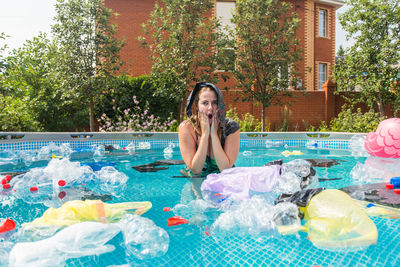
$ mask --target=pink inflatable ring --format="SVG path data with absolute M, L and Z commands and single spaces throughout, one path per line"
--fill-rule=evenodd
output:
M 391 118 L 382 121 L 377 128 L 376 132 L 370 132 L 367 136 L 365 142 L 365 147 L 368 153 L 372 156 L 388 158 L 400 158 L 400 118 Z

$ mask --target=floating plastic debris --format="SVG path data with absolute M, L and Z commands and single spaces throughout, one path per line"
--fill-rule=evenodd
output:
M 253 152 L 251 151 L 245 151 L 241 154 L 243 154 L 243 156 L 252 156 L 253 154 Z
M 136 148 L 136 149 L 141 150 L 147 150 L 151 149 L 151 146 L 150 142 L 139 142 Z

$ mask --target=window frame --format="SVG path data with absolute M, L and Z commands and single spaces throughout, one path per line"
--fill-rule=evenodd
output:
M 328 77 L 328 63 L 323 62 L 319 62 L 317 63 L 318 69 L 317 74 L 318 80 L 317 78 L 318 91 L 322 91 L 323 90 L 322 85 L 327 81 Z M 325 67 L 324 72 L 324 80 L 321 84 L 321 77 L 320 66 L 324 66 Z
M 318 11 L 318 37 L 327 38 L 328 38 L 328 11 L 327 9 L 319 8 Z M 323 17 L 324 21 L 322 23 L 321 18 L 321 13 L 322 11 L 324 15 Z M 321 27 L 323 27 L 323 34 L 321 34 Z
M 219 18 L 222 23 L 224 21 L 224 17 L 218 15 L 218 10 L 219 10 L 217 6 L 220 3 L 229 3 L 233 4 L 233 9 L 234 11 L 236 8 L 236 1 L 232 0 L 218 0 L 216 1 L 215 2 L 215 16 L 218 20 Z M 231 72 L 236 68 L 236 64 L 234 59 L 232 63 L 233 67 L 233 70 L 232 68 L 231 70 L 229 66 L 225 71 L 225 67 L 221 65 L 218 65 L 216 71 L 219 72 Z M 220 49 L 224 50 L 224 52 L 234 51 L 234 48 L 232 47 L 225 47 Z M 234 27 L 234 24 L 229 22 L 225 24 L 220 25 L 224 27 L 228 25 L 231 25 L 231 27 Z M 235 55 L 232 56 L 235 58 Z M 232 8 L 230 9 L 231 11 L 232 9 Z M 230 17 L 229 21 L 231 19 Z

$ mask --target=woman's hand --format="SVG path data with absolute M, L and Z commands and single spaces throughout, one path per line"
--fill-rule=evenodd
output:
M 199 112 L 199 117 L 200 123 L 202 134 L 209 135 L 210 133 L 210 125 L 208 115 L 203 112 Z
M 218 133 L 219 118 L 218 114 L 218 110 L 216 110 L 214 114 L 212 116 L 211 131 L 211 135 L 217 135 Z

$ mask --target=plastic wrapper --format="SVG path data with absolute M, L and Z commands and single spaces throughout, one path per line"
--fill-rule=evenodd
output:
M 215 173 L 208 175 L 206 180 L 202 183 L 201 188 L 203 198 L 208 199 L 213 199 L 212 193 L 216 192 L 228 197 L 233 200 L 238 200 L 249 199 L 253 194 L 272 192 L 278 195 L 282 193 L 293 193 L 310 185 L 314 179 L 316 174 L 314 169 L 311 167 L 311 163 L 305 160 L 297 159 L 281 165 L 279 161 L 274 162 L 277 164 L 271 164 L 267 163 L 264 167 L 238 167 L 227 169 L 220 173 Z
M 155 225 L 153 221 L 147 218 L 142 217 L 134 214 L 127 214 L 118 224 L 122 231 L 127 254 L 134 257 L 142 260 L 157 257 L 163 256 L 168 250 L 169 244 L 169 236 L 165 230 Z
M 30 223 L 23 224 L 23 228 L 30 225 L 37 225 L 41 226 L 48 225 L 53 225 L 66 226 L 85 221 L 114 222 L 120 220 L 127 212 L 135 213 L 141 215 L 152 207 L 151 202 L 127 202 L 111 204 L 105 203 L 99 200 L 87 200 L 83 201 L 77 200 L 73 201 L 70 201 L 64 204 L 59 208 L 50 208 L 43 213 L 42 217 L 36 219 Z
M 332 249 L 345 248 L 352 248 L 356 249 L 371 245 L 376 243 L 378 235 L 376 226 L 361 207 L 347 194 L 339 190 L 331 189 L 327 189 L 314 196 L 306 207 L 300 209 L 304 214 L 304 218 L 306 221 L 305 226 L 309 233 L 308 239 L 316 246 L 320 248 Z
M 92 255 L 97 255 L 109 252 L 115 250 L 114 246 L 105 244 L 120 232 L 120 228 L 114 224 L 106 224 L 94 222 L 84 222 L 72 225 L 62 230 L 49 238 L 34 242 L 21 242 L 16 244 L 12 249 L 9 256 L 9 262 L 10 266 L 64 266 L 67 259 L 72 258 L 77 258 Z
M 206 201 L 202 199 L 193 200 L 186 204 L 177 204 L 172 210 L 175 215 L 188 219 L 191 224 L 201 225 L 212 222 L 215 218 L 219 216 L 220 212 L 212 202 L 213 201 Z
M 213 235 L 220 236 L 236 234 L 241 236 L 250 235 L 257 238 L 261 236 L 271 237 L 277 234 L 278 231 L 282 233 L 289 233 L 289 229 L 296 229 L 297 231 L 300 224 L 300 220 L 298 216 L 298 210 L 297 206 L 291 203 L 281 203 L 275 206 L 270 204 L 263 197 L 255 196 L 250 199 L 243 201 L 234 205 L 228 210 L 219 216 L 212 226 L 211 231 Z
M 400 159 L 396 158 L 386 158 L 374 157 L 370 156 L 365 160 L 364 164 L 359 162 L 354 166 L 350 173 L 350 174 L 354 181 L 364 184 L 364 183 L 383 182 L 389 182 L 392 177 L 400 176 Z
M 215 173 L 208 175 L 206 180 L 202 183 L 201 188 L 202 192 L 206 191 L 213 192 L 219 192 L 225 196 L 229 196 L 235 199 L 250 199 L 250 190 L 260 192 L 271 192 L 280 176 L 279 174 L 280 166 L 278 165 L 270 165 L 272 166 L 254 167 L 238 167 L 227 169 L 217 175 Z

